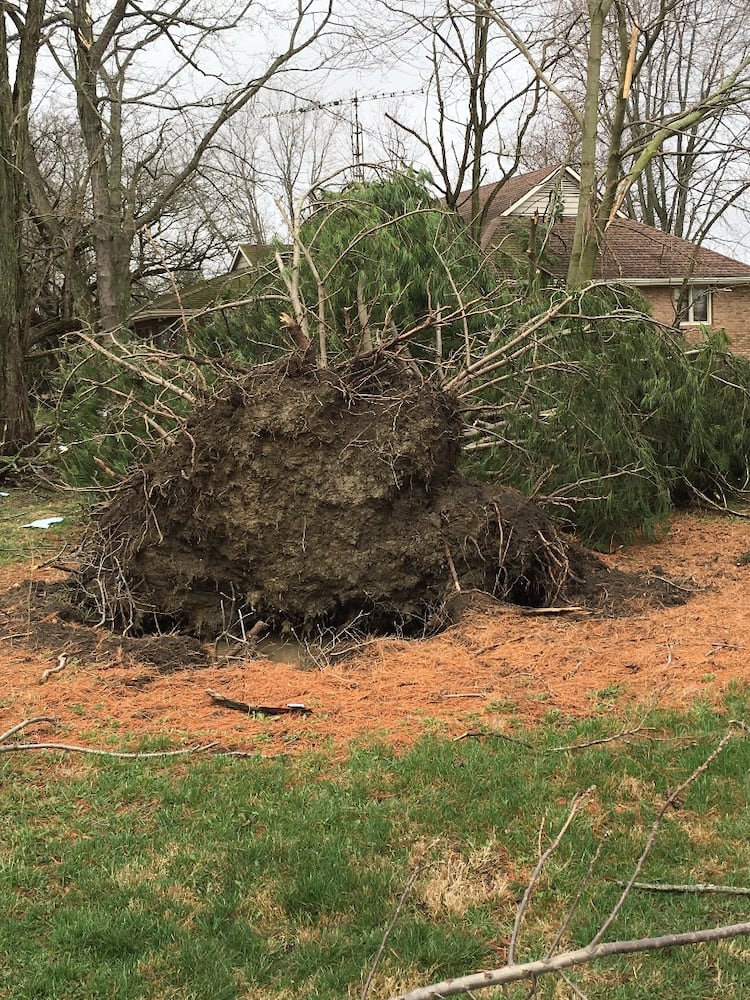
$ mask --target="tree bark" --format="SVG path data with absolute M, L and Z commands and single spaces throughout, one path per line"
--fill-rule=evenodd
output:
M 29 322 L 29 306 L 23 275 L 22 227 L 24 200 L 23 176 L 25 152 L 28 144 L 28 109 L 32 91 L 46 0 L 28 0 L 25 21 L 21 29 L 14 81 L 11 81 L 6 28 L 7 4 L 0 0 L 0 454 L 13 454 L 31 440 L 34 428 L 25 378 L 25 345 Z
M 604 24 L 612 5 L 612 0 L 589 0 L 590 29 L 587 60 L 586 87 L 582 127 L 580 191 L 577 217 L 567 278 L 568 287 L 579 287 L 592 277 L 600 240 L 597 222 L 596 158 L 599 122 L 599 109 L 601 70 L 603 50 Z

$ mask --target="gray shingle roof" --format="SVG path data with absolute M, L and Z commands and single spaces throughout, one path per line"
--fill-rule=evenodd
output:
M 595 278 L 636 282 L 682 281 L 686 276 L 696 280 L 733 279 L 750 281 L 750 265 L 631 219 L 618 217 L 611 223 L 606 232 L 595 270 Z M 508 236 L 509 228 L 502 217 L 513 218 L 512 229 L 524 221 L 507 213 L 517 202 L 551 177 L 563 165 L 557 164 L 516 176 L 501 184 L 488 184 L 479 188 L 480 207 L 490 202 L 484 222 L 486 238 L 490 244 L 498 245 Z M 557 276 L 565 276 L 572 247 L 575 222 L 574 217 L 566 216 L 555 221 L 547 245 L 548 252 L 555 260 L 550 269 Z M 467 192 L 458 207 L 459 214 L 468 220 L 471 212 L 471 193 Z
M 745 279 L 750 283 L 750 265 L 666 233 L 631 219 L 618 218 L 613 221 L 606 232 L 594 273 L 594 278 L 630 281 L 682 280 L 686 277 L 697 279 Z M 562 218 L 555 222 L 549 237 L 548 250 L 558 260 L 551 269 L 561 276 L 566 272 L 573 241 L 575 218 Z

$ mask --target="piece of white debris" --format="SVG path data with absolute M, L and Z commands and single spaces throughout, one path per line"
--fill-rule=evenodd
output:
M 8 492 L 0 491 L 0 497 L 4 497 L 6 498 L 10 496 L 10 495 Z
M 63 522 L 64 518 L 59 516 L 52 517 L 36 520 L 23 525 L 21 526 L 25 528 L 29 528 L 48 529 L 51 525 Z

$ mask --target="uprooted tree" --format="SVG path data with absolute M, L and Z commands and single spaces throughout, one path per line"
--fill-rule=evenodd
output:
M 83 575 L 85 598 L 102 624 L 135 632 L 179 626 L 202 636 L 245 638 L 259 622 L 308 636 L 326 628 L 418 634 L 440 626 L 449 594 L 476 590 L 529 605 L 545 605 L 595 585 L 597 568 L 531 503 L 507 486 L 539 496 L 604 545 L 628 531 L 655 529 L 676 500 L 698 497 L 715 501 L 747 484 L 749 380 L 714 343 L 691 356 L 655 330 L 627 296 L 606 289 L 542 292 L 533 304 L 487 278 L 481 258 L 464 251 L 456 222 L 420 198 L 399 212 L 397 186 L 380 186 L 369 203 L 360 187 L 329 200 L 299 229 L 292 262 L 279 261 L 290 305 L 284 324 L 296 352 L 249 371 L 220 360 L 209 366 L 142 348 L 88 344 L 159 392 L 149 401 L 115 380 L 108 382 L 125 415 L 134 415 L 172 441 L 121 487 L 93 527 L 86 542 Z M 409 221 L 416 222 L 418 248 L 428 235 L 440 263 L 423 289 L 418 265 L 410 271 Z M 371 269 L 391 304 L 377 300 Z M 483 483 L 463 475 L 468 458 Z
M 307 637 L 324 630 L 422 634 L 445 625 L 449 595 L 478 591 L 527 605 L 545 606 L 586 588 L 596 561 L 566 538 L 538 508 L 514 491 L 467 480 L 458 470 L 462 424 L 454 398 L 429 382 L 402 359 L 373 353 L 334 369 L 323 369 L 299 355 L 227 382 L 184 425 L 173 445 L 124 484 L 94 524 L 84 546 L 82 582 L 100 623 L 136 633 L 178 626 L 204 637 L 246 641 L 259 624 Z

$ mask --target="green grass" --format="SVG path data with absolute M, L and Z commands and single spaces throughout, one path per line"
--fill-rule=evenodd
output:
M 82 521 L 82 494 L 41 493 L 38 489 L 33 490 L 8 484 L 0 484 L 0 493 L 9 493 L 7 497 L 0 494 L 0 567 L 27 560 L 42 560 L 50 558 L 62 550 L 73 534 L 75 529 Z M 46 529 L 22 527 L 26 523 L 53 516 L 61 516 L 65 520 Z
M 627 878 L 662 800 L 704 759 L 726 730 L 727 718 L 750 719 L 747 691 L 739 687 L 729 696 L 723 717 L 697 705 L 690 714 L 650 717 L 650 735 L 562 753 L 552 748 L 600 738 L 634 724 L 611 709 L 614 687 L 597 692 L 606 714 L 576 723 L 551 710 L 542 726 L 503 738 L 448 741 L 438 728 L 401 757 L 378 745 L 356 745 L 345 763 L 324 755 L 272 760 L 199 757 L 131 762 L 49 753 L 0 755 L 0 999 L 5 1000 L 298 1000 L 358 997 L 404 885 L 430 844 L 429 860 L 398 918 L 369 997 L 374 1000 L 447 976 L 503 965 L 517 902 L 543 845 L 556 833 L 576 792 L 594 783 L 596 791 L 545 870 L 523 927 L 518 961 L 541 955 L 572 900 L 598 843 L 607 835 L 595 877 L 563 941 L 563 948 L 585 944 L 618 894 L 616 880 Z M 750 742 L 738 737 L 668 814 L 642 878 L 673 883 L 713 882 L 746 885 L 750 882 Z M 750 994 L 750 942 L 737 941 L 599 963 L 570 974 L 590 1000 L 682 1000 L 695 998 L 745 1000 Z M 55 555 L 82 518 L 77 500 L 10 489 L 11 498 L 0 498 L 0 564 Z M 609 937 L 633 937 L 745 920 L 750 904 L 743 897 L 633 893 Z M 543 977 L 535 995 L 552 1000 L 575 995 L 563 981 Z M 24 522 L 57 513 L 67 520 L 47 532 L 20 528 Z M 167 748 L 152 738 L 142 749 Z M 526 998 L 526 985 L 506 995 Z
M 543 844 L 559 829 L 575 791 L 594 783 L 597 790 L 544 872 L 522 933 L 519 961 L 539 955 L 571 901 L 598 841 L 609 833 L 595 877 L 564 940 L 565 947 L 584 944 L 619 891 L 612 880 L 627 878 L 662 799 L 698 765 L 726 729 L 726 720 L 699 708 L 688 716 L 659 716 L 658 737 L 619 741 L 567 753 L 549 749 L 617 731 L 618 721 L 596 719 L 570 725 L 563 718 L 517 736 L 532 748 L 492 738 L 454 742 L 432 735 L 401 756 L 379 746 L 355 747 L 345 763 L 324 756 L 273 760 L 196 757 L 177 761 L 125 762 L 50 754 L 0 756 L 0 996 L 16 1000 L 108 997 L 255 1000 L 262 998 L 338 998 L 358 996 L 409 873 L 435 838 L 428 863 L 396 923 L 371 994 L 373 999 L 438 978 L 502 964 L 516 906 L 536 859 L 540 824 Z M 738 737 L 667 817 L 643 876 L 644 881 L 748 883 L 750 867 L 750 742 Z M 746 998 L 750 993 L 749 944 L 739 941 L 603 963 L 573 974 L 587 996 L 611 998 Z M 747 919 L 748 902 L 740 897 L 637 893 L 633 894 L 609 937 L 642 936 Z M 572 997 L 568 986 L 547 976 L 538 983 L 539 997 Z M 733 717 L 746 713 L 747 700 L 739 692 L 727 709 Z

